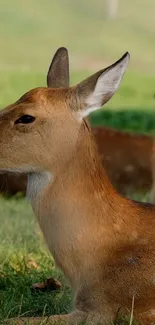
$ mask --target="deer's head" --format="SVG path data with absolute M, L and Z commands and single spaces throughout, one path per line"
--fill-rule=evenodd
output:
M 50 66 L 47 77 L 47 87 L 37 88 L 31 90 L 25 94 L 13 104 L 8 106 L 0 112 L 0 169 L 8 171 L 30 173 L 28 172 L 46 171 L 50 170 L 54 173 L 58 166 L 62 166 L 63 162 L 69 160 L 75 149 L 84 120 L 90 113 L 98 109 L 102 106 L 111 98 L 118 88 L 129 61 L 129 53 L 124 54 L 122 58 L 112 65 L 107 68 L 96 73 L 74 87 L 69 87 L 69 66 L 68 53 L 65 48 L 60 48 L 56 53 Z

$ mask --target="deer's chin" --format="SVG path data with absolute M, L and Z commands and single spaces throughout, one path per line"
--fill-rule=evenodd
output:
M 15 174 L 25 174 L 37 172 L 37 170 L 35 168 L 26 166 L 21 166 L 23 167 L 10 167 L 0 168 L 0 174 L 8 173 Z

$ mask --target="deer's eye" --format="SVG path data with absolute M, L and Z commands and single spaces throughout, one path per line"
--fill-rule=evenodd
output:
M 20 124 L 18 123 L 25 124 L 26 124 L 34 122 L 35 118 L 34 116 L 28 115 L 24 115 L 22 116 L 15 121 L 15 124 Z

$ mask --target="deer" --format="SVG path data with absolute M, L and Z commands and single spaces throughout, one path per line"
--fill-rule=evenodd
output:
M 50 317 L 10 318 L 9 323 L 22 324 L 28 320 L 28 324 L 64 324 L 68 325 L 91 324 L 95 325 L 100 324 L 106 325 L 115 319 L 119 310 L 122 316 L 130 312 L 134 300 L 134 317 L 142 324 L 151 324 L 155 319 L 155 206 L 130 200 L 120 195 L 113 187 L 102 165 L 94 138 L 87 120 L 89 114 L 105 105 L 119 88 L 130 59 L 130 55 L 127 51 L 120 59 L 106 68 L 101 70 L 74 86 L 69 87 L 69 57 L 67 48 L 61 47 L 56 52 L 47 73 L 47 87 L 42 87 L 31 89 L 15 102 L 0 111 L 0 170 L 4 172 L 23 173 L 28 174 L 27 197 L 31 204 L 49 249 L 54 258 L 56 265 L 61 269 L 68 280 L 73 292 L 73 308 L 70 313 L 62 315 L 51 315 Z

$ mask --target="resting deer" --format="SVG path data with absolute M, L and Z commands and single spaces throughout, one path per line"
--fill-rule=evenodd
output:
M 101 159 L 104 167 L 108 175 L 110 180 L 115 188 L 123 195 L 129 195 L 134 192 L 143 192 L 151 190 L 152 184 L 152 173 L 151 162 L 153 143 L 154 140 L 152 136 L 141 134 L 134 134 L 117 130 L 108 127 L 93 127 L 92 129 Z
M 127 67 L 129 59 L 128 53 L 115 63 L 107 68 L 98 72 L 76 86 L 69 88 L 68 54 L 66 48 L 60 48 L 55 54 L 47 76 L 47 87 L 32 89 L 24 95 L 15 103 L 9 106 L 0 112 L 0 167 L 2 171 L 23 172 L 28 173 L 28 181 L 27 194 L 39 223 L 49 248 L 55 259 L 56 263 L 61 269 L 69 281 L 74 293 L 73 311 L 69 314 L 52 316 L 47 319 L 47 324 L 64 324 L 68 325 L 79 324 L 109 324 L 115 317 L 120 307 L 122 314 L 130 311 L 134 296 L 134 314 L 138 320 L 146 324 L 155 320 L 155 207 L 148 204 L 141 204 L 122 197 L 114 190 L 102 166 L 90 128 L 85 118 L 93 111 L 97 110 L 108 101 L 117 90 Z M 46 318 L 29 318 L 29 324 L 40 324 L 40 320 L 46 323 Z M 23 324 L 24 319 L 16 319 L 14 324 Z

